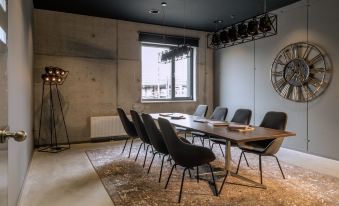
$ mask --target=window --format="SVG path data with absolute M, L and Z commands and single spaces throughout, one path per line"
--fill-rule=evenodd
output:
M 188 100 L 193 100 L 194 96 L 193 79 L 194 67 L 193 60 L 194 50 L 191 48 L 190 55 L 191 58 L 174 61 L 166 64 L 160 63 L 158 61 L 160 52 L 170 49 L 171 47 L 167 45 L 142 44 L 142 101 L 165 101 Z

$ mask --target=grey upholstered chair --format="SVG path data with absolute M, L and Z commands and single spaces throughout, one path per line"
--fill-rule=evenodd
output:
M 248 109 L 238 109 L 235 113 L 231 120 L 231 122 L 240 123 L 240 124 L 244 124 L 248 125 L 250 122 L 252 114 L 252 111 Z M 225 145 L 226 144 L 226 140 L 218 138 L 211 138 L 210 140 L 213 142 L 211 147 L 212 151 L 215 144 L 218 144 L 223 156 L 224 156 L 224 153 L 222 149 L 221 145 Z M 249 165 L 248 161 L 245 155 L 244 153 L 244 157 L 247 164 L 248 167 Z M 235 144 L 233 142 L 231 146 L 238 146 Z
M 208 105 L 198 105 L 194 113 L 193 112 L 193 116 L 201 117 L 205 117 L 208 110 Z M 182 127 L 176 127 L 177 132 L 180 133 L 184 133 L 185 139 L 186 137 L 188 132 L 189 132 L 191 131 L 186 128 Z
M 129 120 L 126 114 L 122 108 L 117 108 L 118 114 L 124 128 L 128 136 L 126 139 L 123 149 L 121 153 L 123 153 L 126 147 L 128 140 L 131 139 L 130 151 L 129 152 L 128 159 L 130 156 L 133 144 L 133 142 L 134 138 L 138 137 L 138 135 L 135 127 L 132 121 Z
M 271 138 L 273 139 L 266 140 L 246 142 L 241 144 L 238 144 L 238 146 L 242 151 L 239 161 L 236 173 L 238 174 L 240 165 L 242 154 L 246 153 L 250 153 L 259 155 L 259 160 L 260 180 L 261 185 L 263 183 L 262 178 L 262 156 L 271 156 L 275 157 L 281 172 L 283 178 L 285 179 L 285 177 L 282 169 L 278 159 L 275 155 L 277 153 L 281 146 L 284 139 L 285 138 Z M 262 127 L 280 130 L 285 130 L 287 121 L 287 114 L 282 112 L 267 112 L 265 115 L 260 127 Z
M 211 120 L 215 120 L 224 121 L 227 115 L 228 111 L 229 110 L 225 107 L 217 106 L 214 110 L 211 116 L 210 117 Z M 192 136 L 192 143 L 194 143 L 194 141 L 195 137 L 199 137 L 203 146 L 204 146 L 204 141 L 207 137 L 208 140 L 210 138 L 204 133 L 196 131 L 193 131 L 191 132 Z M 209 146 L 211 147 L 210 140 L 209 142 Z

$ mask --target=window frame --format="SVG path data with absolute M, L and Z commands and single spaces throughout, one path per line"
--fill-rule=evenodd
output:
M 183 101 L 181 102 L 188 101 L 195 101 L 195 96 L 194 92 L 197 90 L 194 87 L 196 86 L 195 82 L 195 78 L 194 78 L 196 66 L 194 65 L 195 49 L 192 47 L 190 51 L 191 55 L 191 57 L 187 59 L 189 66 L 190 75 L 189 73 L 190 81 L 190 85 L 189 83 L 190 89 L 190 96 L 188 97 L 175 97 L 175 61 L 173 58 L 172 61 L 167 64 L 171 64 L 171 98 L 169 99 L 143 99 L 142 94 L 142 65 L 142 56 L 141 59 L 141 101 L 142 103 L 153 102 L 178 102 Z M 166 47 L 170 49 L 176 47 L 175 45 L 163 44 L 142 43 L 141 44 L 141 56 L 142 54 L 142 48 L 143 46 L 152 47 Z

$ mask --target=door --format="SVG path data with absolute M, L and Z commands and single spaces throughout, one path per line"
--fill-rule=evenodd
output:
M 0 59 L 0 132 L 7 128 L 8 122 L 8 105 L 7 84 L 7 40 L 6 36 L 7 30 L 7 8 L 6 1 L 0 0 Z M 7 168 L 8 164 L 8 145 L 7 141 L 0 141 L 0 206 L 7 206 L 7 200 L 8 196 L 7 192 L 8 180 L 7 178 L 8 172 Z

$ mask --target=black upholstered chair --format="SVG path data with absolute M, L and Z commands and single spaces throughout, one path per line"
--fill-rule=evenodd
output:
M 284 138 L 271 138 L 273 139 L 266 140 L 246 142 L 238 145 L 238 146 L 242 151 L 239 161 L 236 173 L 238 174 L 242 155 L 246 152 L 259 155 L 259 160 L 260 180 L 261 185 L 262 183 L 262 156 L 274 156 L 277 162 L 283 178 L 285 179 L 285 177 L 282 169 L 278 159 L 275 155 L 277 153 L 281 146 L 283 142 Z M 285 130 L 287 122 L 287 114 L 282 112 L 272 112 L 272 111 L 266 113 L 262 122 L 259 127 L 262 127 L 280 130 Z
M 159 179 L 159 183 L 161 180 L 162 172 L 164 160 L 165 157 L 169 155 L 169 153 L 163 137 L 161 133 L 155 123 L 152 117 L 148 114 L 142 113 L 142 117 L 146 131 L 154 149 L 155 149 L 151 162 L 148 169 L 148 173 L 149 173 L 155 156 L 157 155 L 155 154 L 161 154 L 163 155 L 162 160 L 160 171 Z M 183 138 L 179 138 L 182 139 L 180 140 L 186 143 L 190 143 L 189 141 Z
M 155 155 L 157 154 L 161 154 L 163 155 L 162 158 L 161 166 L 159 178 L 159 183 L 161 180 L 163 165 L 165 157 L 169 155 L 169 154 L 168 150 L 161 133 L 157 127 L 154 121 L 150 115 L 148 114 L 142 114 L 142 118 L 145 126 L 146 131 L 155 150 L 156 152 L 153 153 L 152 161 L 151 162 L 148 171 L 149 174 Z
M 211 116 L 210 117 L 211 120 L 215 120 L 224 121 L 227 115 L 228 111 L 229 110 L 225 107 L 221 107 L 219 106 L 215 108 Z M 194 143 L 194 141 L 195 137 L 199 137 L 203 146 L 204 146 L 204 141 L 207 137 L 209 139 L 209 137 L 204 133 L 196 131 L 193 131 L 191 132 L 192 136 L 192 143 Z M 209 140 L 209 146 L 211 147 L 210 142 Z
M 150 146 L 153 151 L 152 145 L 147 132 L 146 131 L 144 124 L 141 119 L 141 118 L 138 113 L 134 110 L 130 110 L 131 115 L 137 132 L 138 136 L 142 141 L 142 142 L 139 147 L 135 160 L 136 161 L 138 157 L 141 147 L 147 145 L 145 155 L 143 166 L 144 167 L 145 165 L 148 152 Z
M 123 149 L 121 153 L 123 153 L 126 147 L 128 140 L 131 139 L 131 142 L 130 149 L 128 157 L 130 157 L 131 152 L 133 144 L 133 142 L 134 138 L 138 137 L 138 135 L 134 125 L 133 122 L 130 121 L 126 115 L 126 114 L 122 108 L 117 108 L 118 114 L 124 128 L 124 129 L 128 136 L 126 139 Z
M 240 124 L 244 124 L 248 125 L 250 122 L 252 114 L 252 111 L 248 109 L 238 109 L 235 113 L 231 120 L 231 122 L 240 123 Z M 210 140 L 213 142 L 211 147 L 212 151 L 215 144 L 218 144 L 223 156 L 224 156 L 224 153 L 222 148 L 221 145 L 225 145 L 226 144 L 226 140 L 218 138 L 211 138 Z M 245 155 L 244 156 L 245 160 L 247 164 L 248 167 L 249 165 L 248 161 Z M 232 146 L 237 146 L 236 144 L 232 144 Z
M 185 174 L 187 170 L 189 171 L 195 167 L 197 168 L 197 181 L 199 181 L 199 173 L 198 166 L 207 164 L 211 171 L 212 175 L 212 179 L 216 193 L 218 194 L 216 187 L 215 181 L 212 168 L 210 162 L 214 161 L 216 157 L 210 149 L 203 147 L 186 143 L 185 143 L 178 138 L 172 126 L 168 120 L 163 118 L 159 118 L 158 122 L 167 147 L 168 151 L 175 163 L 172 167 L 166 184 L 165 189 L 167 188 L 168 184 L 174 168 L 177 165 L 184 167 L 181 184 L 178 201 L 180 203 Z
M 195 111 L 192 115 L 194 116 L 201 117 L 205 117 L 208 110 L 208 105 L 198 105 Z M 186 128 L 182 127 L 176 127 L 177 132 L 180 133 L 184 133 L 185 139 L 186 137 L 188 132 L 189 132 L 191 131 Z

